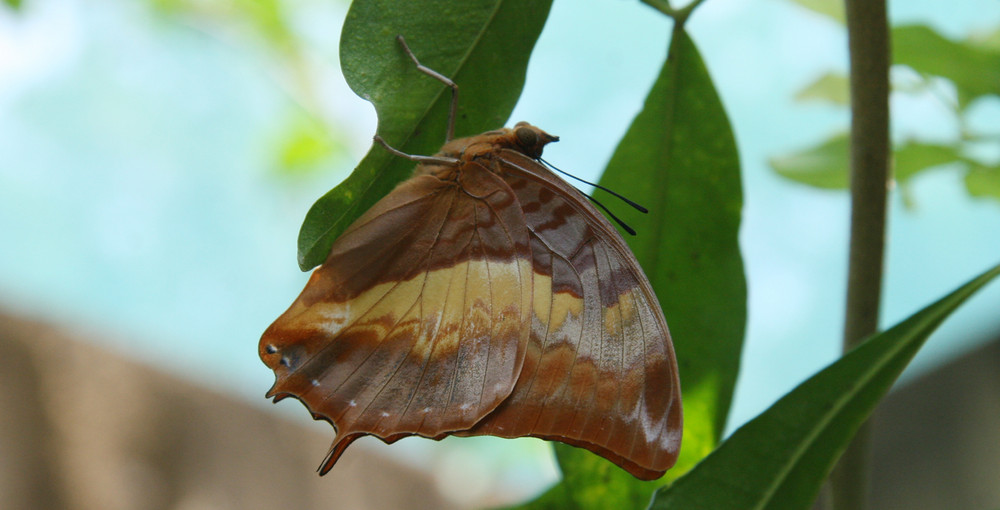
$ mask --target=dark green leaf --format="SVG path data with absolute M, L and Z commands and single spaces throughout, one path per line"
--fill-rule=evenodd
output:
M 619 145 L 600 183 L 646 206 L 651 211 L 645 216 L 605 193 L 597 192 L 599 199 L 638 231 L 638 237 L 625 235 L 660 299 L 674 340 L 682 383 L 685 414 L 684 440 L 678 465 L 666 474 L 667 481 L 683 473 L 714 448 L 723 430 L 736 378 L 745 326 L 746 286 L 737 239 L 742 203 L 738 156 L 734 138 L 724 110 L 699 53 L 682 28 L 674 31 L 668 58 L 643 107 Z M 665 481 L 641 482 L 614 465 L 586 451 L 556 443 L 556 452 L 565 477 L 562 483 L 529 508 L 636 508 L 646 505 L 653 490 Z
M 978 197 L 987 197 L 1000 200 L 1000 166 L 987 166 L 979 164 L 972 164 L 970 169 L 965 178 L 965 184 L 970 195 Z
M 356 0 L 348 13 L 341 38 L 341 64 L 348 83 L 357 94 L 373 103 L 379 118 L 378 133 L 394 147 L 410 154 L 434 154 L 443 145 L 450 93 L 443 84 L 419 72 L 403 52 L 394 38 L 400 33 L 424 65 L 452 78 L 460 87 L 459 111 L 455 136 L 474 134 L 503 126 L 521 93 L 528 58 L 548 14 L 551 0 L 491 0 L 398 2 L 386 0 Z M 307 214 L 299 235 L 299 265 L 305 271 L 324 261 L 334 239 L 355 219 L 412 172 L 413 162 L 391 155 L 376 145 L 347 179 L 316 202 Z
M 924 143 L 909 141 L 893 150 L 893 178 L 900 182 L 905 182 L 920 172 L 938 166 L 960 160 L 960 156 L 955 146 Z
M 842 73 L 834 72 L 828 72 L 817 79 L 798 92 L 795 96 L 796 101 L 804 101 L 815 100 L 827 102 L 837 105 L 846 106 L 850 104 L 849 84 L 848 77 Z
M 770 158 L 769 163 L 773 170 L 784 177 L 797 182 L 820 188 L 831 189 L 846 189 L 849 184 L 848 170 L 849 166 L 849 139 L 847 133 L 841 133 L 833 136 L 818 146 L 789 154 Z
M 778 510 L 805 510 L 812 504 L 824 479 L 852 437 L 928 337 L 945 318 L 969 297 L 1000 273 L 997 266 L 887 331 L 873 337 L 793 390 L 763 413 L 739 429 L 705 460 L 671 486 L 658 491 L 652 507 L 657 510 L 740 509 Z
M 892 33 L 893 55 L 894 63 L 906 65 L 921 73 L 947 78 L 953 82 L 958 90 L 959 102 L 963 107 L 977 97 L 990 94 L 1000 95 L 1000 50 L 995 50 L 988 47 L 967 42 L 958 42 L 945 38 L 929 27 L 921 25 L 909 25 L 893 28 Z

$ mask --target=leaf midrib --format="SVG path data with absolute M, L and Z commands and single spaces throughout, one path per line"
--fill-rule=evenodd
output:
M 786 463 L 784 468 L 779 471 L 775 481 L 764 494 L 760 504 L 754 506 L 753 509 L 763 509 L 773 500 L 773 496 L 783 485 L 789 474 L 799 461 L 814 444 L 823 431 L 827 430 L 834 417 L 847 406 L 850 401 L 878 375 L 880 369 L 868 370 L 858 383 L 854 384 L 851 391 L 842 394 L 823 416 L 819 426 L 813 428 L 813 432 L 807 435 L 800 448 L 796 448 L 790 462 Z M 872 365 L 880 368 L 885 366 L 917 338 L 924 335 L 926 329 L 935 327 L 935 322 L 939 324 L 944 318 L 921 317 L 914 329 L 920 332 L 912 340 L 899 342 L 879 358 L 878 364 Z M 954 308 L 955 304 L 949 304 L 948 308 Z

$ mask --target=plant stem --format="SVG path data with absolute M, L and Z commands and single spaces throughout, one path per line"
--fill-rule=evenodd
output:
M 846 0 L 846 16 L 850 57 L 851 125 L 851 215 L 848 284 L 843 350 L 848 351 L 877 330 L 882 277 L 889 159 L 890 153 L 889 130 L 889 74 L 890 56 L 889 33 L 885 0 Z M 831 474 L 831 501 L 833 510 L 864 510 L 867 506 L 869 470 L 869 430 L 867 424 L 860 429 Z
M 644 3 L 666 15 L 672 18 L 674 10 L 670 5 L 668 0 L 640 0 Z
M 643 2 L 664 14 L 674 19 L 678 25 L 683 25 L 690 15 L 704 0 L 692 0 L 689 4 L 682 8 L 673 8 L 670 4 L 668 0 L 640 0 Z

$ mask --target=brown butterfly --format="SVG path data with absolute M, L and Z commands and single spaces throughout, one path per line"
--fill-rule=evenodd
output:
M 259 345 L 260 358 L 276 373 L 276 382 L 267 395 L 277 401 L 292 395 L 303 402 L 315 418 L 329 421 L 336 429 L 336 438 L 319 471 L 326 474 L 353 440 L 368 434 L 390 443 L 412 434 L 437 440 L 447 436 L 539 437 L 586 448 L 644 480 L 658 478 L 675 463 L 681 442 L 682 418 L 678 372 L 667 325 L 648 280 L 619 233 L 587 198 L 539 162 L 543 147 L 558 138 L 522 121 L 518 125 L 447 142 L 435 157 L 409 156 L 386 146 L 391 152 L 418 161 L 415 173 L 349 226 L 333 245 L 327 260 L 315 271 L 297 301 L 264 332 Z M 453 87 L 452 114 L 447 134 L 452 134 L 457 87 L 448 79 L 421 65 L 399 36 L 404 49 L 421 71 Z

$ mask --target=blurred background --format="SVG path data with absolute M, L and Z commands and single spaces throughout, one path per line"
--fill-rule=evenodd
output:
M 0 5 L 0 327 L 1 357 L 0 494 L 14 508 L 422 508 L 473 507 L 521 500 L 552 485 L 559 474 L 543 441 L 483 438 L 403 441 L 390 447 L 363 438 L 328 478 L 314 476 L 333 432 L 290 400 L 274 407 L 263 398 L 274 376 L 257 358 L 256 342 L 267 325 L 288 306 L 307 281 L 295 260 L 297 229 L 312 202 L 345 177 L 368 149 L 376 124 L 373 108 L 348 90 L 339 70 L 338 40 L 347 0 L 8 0 Z M 847 68 L 845 32 L 833 18 L 788 0 L 712 0 L 699 7 L 689 24 L 731 117 L 744 167 L 745 205 L 741 241 L 749 280 L 749 323 L 742 368 L 728 430 L 734 429 L 839 355 L 846 269 L 848 198 L 837 186 L 837 153 L 823 150 L 849 123 L 836 76 Z M 1000 80 L 971 100 L 959 78 L 933 78 L 902 67 L 894 69 L 893 140 L 951 148 L 962 160 L 930 157 L 901 178 L 891 197 L 883 324 L 892 325 L 1000 260 Z M 928 343 L 876 419 L 876 508 L 1000 507 L 1000 313 L 1000 286 L 994 283 L 955 314 Z M 524 93 L 511 121 L 528 120 L 563 139 L 546 150 L 546 159 L 586 179 L 596 179 L 643 101 L 664 59 L 670 26 L 667 19 L 635 0 L 556 1 L 529 67 Z M 966 0 L 957 4 L 911 0 L 889 3 L 893 24 L 925 24 L 946 41 L 976 49 L 986 67 L 966 72 L 990 80 L 1000 76 L 1000 7 L 995 0 Z

